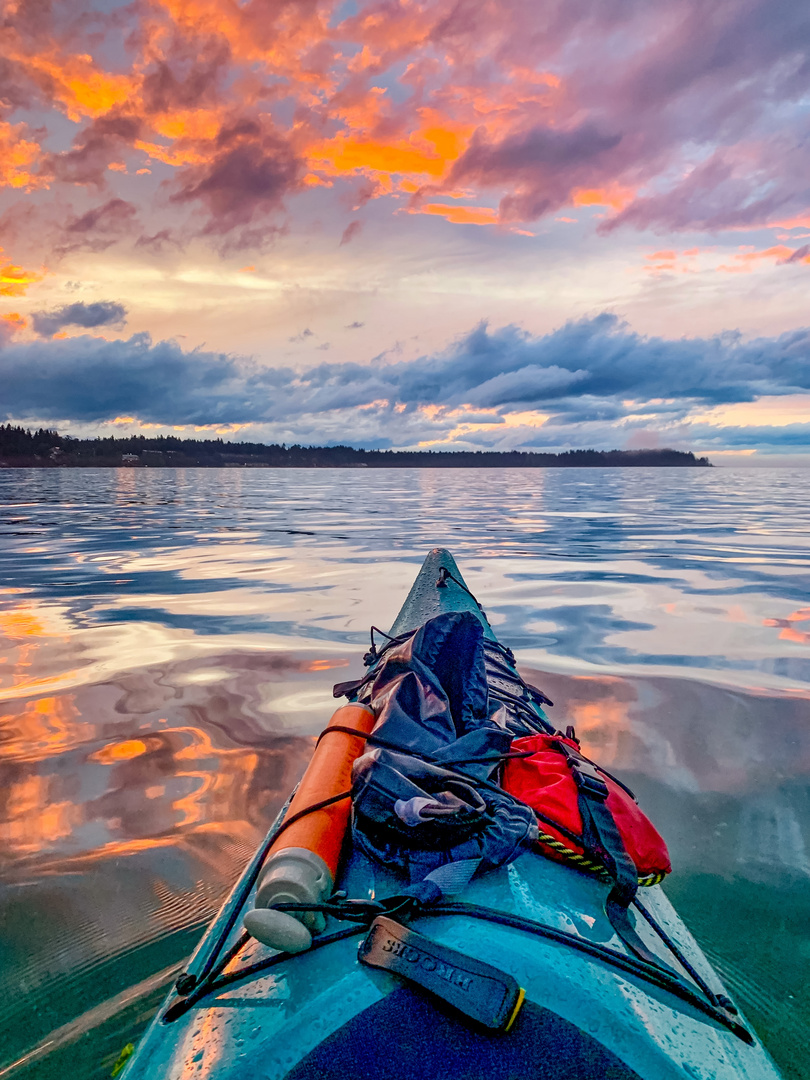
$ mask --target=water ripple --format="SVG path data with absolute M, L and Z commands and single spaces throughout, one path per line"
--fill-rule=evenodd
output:
M 574 723 L 587 749 L 629 778 L 669 841 L 675 867 L 670 894 L 730 979 L 789 1077 L 802 1075 L 808 1008 L 801 995 L 810 830 L 810 472 L 773 470 L 0 470 L 0 887 L 5 947 L 0 962 L 1 1073 L 22 1077 L 105 1076 L 121 1045 L 142 1028 L 165 976 L 185 956 L 302 770 L 332 705 L 331 683 L 358 671 L 370 624 L 390 625 L 428 548 L 450 546 L 501 638 L 515 649 L 528 675 L 552 694 L 557 724 Z M 763 909 L 783 913 L 761 940 L 749 931 Z

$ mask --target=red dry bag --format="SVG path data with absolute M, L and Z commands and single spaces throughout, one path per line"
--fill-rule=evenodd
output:
M 582 755 L 576 740 L 557 734 L 540 734 L 513 740 L 511 751 L 535 751 L 526 758 L 511 758 L 506 761 L 502 783 L 504 789 L 533 808 L 538 818 L 541 834 L 549 839 L 536 841 L 541 852 L 553 860 L 577 863 L 570 853 L 604 865 L 615 876 L 612 856 L 622 847 L 635 867 L 638 878 L 659 880 L 672 870 L 665 842 L 628 790 Z

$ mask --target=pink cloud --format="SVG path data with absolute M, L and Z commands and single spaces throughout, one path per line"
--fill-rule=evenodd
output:
M 810 223 L 810 154 L 798 112 L 773 113 L 810 91 L 805 14 L 792 0 L 757 0 L 707 9 L 695 0 L 674 0 L 668 7 L 614 3 L 538 4 L 530 0 L 494 7 L 481 0 L 459 5 L 453 0 L 371 0 L 340 21 L 338 3 L 207 0 L 147 0 L 89 18 L 84 6 L 68 2 L 31 19 L 24 3 L 8 11 L 5 67 L 0 74 L 0 112 L 16 109 L 13 130 L 0 114 L 0 137 L 8 135 L 0 183 L 50 188 L 55 205 L 80 184 L 100 208 L 117 198 L 133 204 L 144 219 L 169 201 L 183 236 L 201 232 L 219 243 L 256 244 L 281 224 L 295 196 L 315 188 L 363 189 L 368 197 L 390 200 L 393 213 L 404 195 L 433 206 L 449 196 L 498 206 L 498 219 L 517 226 L 576 207 L 600 207 L 605 215 L 597 230 L 604 235 L 620 228 L 721 231 L 769 224 L 786 230 Z M 65 150 L 44 150 L 48 112 L 74 133 Z M 156 202 L 154 164 L 172 173 Z

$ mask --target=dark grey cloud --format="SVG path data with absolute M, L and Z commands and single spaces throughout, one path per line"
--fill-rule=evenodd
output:
M 49 311 L 40 311 L 32 313 L 31 320 L 35 331 L 42 336 L 52 336 L 67 326 L 76 326 L 90 329 L 105 325 L 120 326 L 126 321 L 127 309 L 120 303 L 109 301 L 100 301 L 91 303 L 77 302 Z
M 265 122 L 249 119 L 241 119 L 222 129 L 213 141 L 204 147 L 208 158 L 203 164 L 182 169 L 169 201 L 176 204 L 201 203 L 208 215 L 203 231 L 207 235 L 222 236 L 237 233 L 230 246 L 249 246 L 259 243 L 259 235 L 253 225 L 268 214 L 281 209 L 285 195 L 297 190 L 304 172 L 304 163 L 284 137 Z M 269 232 L 271 227 L 258 224 L 259 231 Z
M 531 364 L 524 367 L 501 373 L 470 389 L 468 397 L 471 404 L 491 407 L 504 405 L 533 404 L 540 400 L 552 398 L 575 391 L 577 384 L 586 379 L 588 373 L 583 370 L 572 371 L 553 364 L 546 366 Z
M 67 183 L 93 186 L 100 190 L 107 186 L 107 168 L 110 161 L 127 150 L 140 135 L 143 125 L 138 117 L 114 111 L 97 118 L 77 136 L 71 149 L 61 153 L 47 155 L 42 166 L 43 174 Z
M 287 338 L 290 343 L 300 343 L 311 337 L 315 336 L 313 331 L 307 327 L 296 335 Z
M 197 38 L 192 41 L 184 39 L 178 35 L 168 53 L 154 62 L 144 79 L 142 89 L 144 107 L 147 113 L 165 113 L 181 109 L 191 109 L 217 105 L 221 99 L 231 57 L 230 44 L 223 37 Z
M 109 341 L 91 336 L 27 344 L 16 344 L 0 350 L 0 399 L 5 416 L 41 416 L 45 420 L 73 419 L 98 422 L 126 414 L 161 423 L 199 423 L 222 423 L 238 416 L 259 421 L 268 410 L 274 387 L 289 386 L 294 374 L 286 369 L 260 369 L 250 363 L 219 354 L 183 351 L 175 342 L 166 341 L 153 344 L 148 334 L 137 334 L 126 340 Z
M 5 345 L 0 351 L 0 393 L 5 419 L 36 418 L 43 421 L 95 422 L 126 414 L 154 424 L 257 423 L 325 431 L 346 426 L 348 415 L 361 417 L 367 436 L 392 437 L 423 430 L 427 422 L 420 406 L 439 407 L 430 418 L 431 430 L 448 432 L 458 425 L 461 405 L 470 408 L 469 423 L 486 423 L 492 432 L 465 437 L 469 442 L 511 439 L 513 445 L 598 445 L 595 439 L 619 431 L 689 428 L 689 414 L 718 404 L 755 401 L 759 396 L 810 392 L 810 329 L 795 330 L 776 337 L 745 340 L 737 333 L 676 340 L 641 336 L 612 314 L 569 323 L 552 333 L 536 337 L 513 325 L 493 330 L 483 323 L 442 352 L 411 361 L 319 364 L 303 371 L 264 366 L 248 359 L 201 351 L 185 352 L 174 342 L 152 343 L 146 334 L 112 342 L 90 337 Z M 542 428 L 496 430 L 507 415 L 535 409 L 551 416 Z
M 475 183 L 490 187 L 508 185 L 518 189 L 515 193 L 507 196 L 500 202 L 503 219 L 533 220 L 566 204 L 573 188 L 600 184 L 609 168 L 604 156 L 619 145 L 622 134 L 601 131 L 590 121 L 566 130 L 543 125 L 497 141 L 489 140 L 482 129 L 475 134 L 469 147 L 453 166 L 449 180 L 451 186 Z
M 362 231 L 363 223 L 359 220 L 354 220 L 347 225 L 342 234 L 339 246 L 343 246 L 351 242 Z
M 142 234 L 135 242 L 135 248 L 143 248 L 154 253 L 159 254 L 168 248 L 173 248 L 176 250 L 182 250 L 183 246 L 182 242 L 167 229 L 161 229 L 152 235 Z
M 136 225 L 137 211 L 133 204 L 119 198 L 114 198 L 80 215 L 69 219 L 62 232 L 62 240 L 56 249 L 60 255 L 76 251 L 102 252 L 133 231 Z

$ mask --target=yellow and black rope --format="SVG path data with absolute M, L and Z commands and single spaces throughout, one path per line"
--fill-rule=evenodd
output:
M 609 872 L 603 863 L 578 853 L 551 835 L 541 830 L 538 835 L 539 842 L 551 849 L 562 858 L 584 871 L 606 880 L 611 880 Z M 657 872 L 639 876 L 639 886 L 650 886 L 660 883 L 666 874 Z

